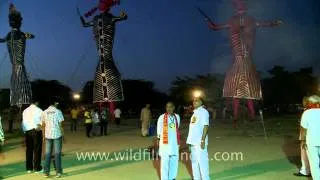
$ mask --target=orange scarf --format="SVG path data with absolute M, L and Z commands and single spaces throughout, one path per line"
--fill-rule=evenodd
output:
M 320 108 L 320 104 L 316 103 L 315 104 L 311 103 L 308 103 L 306 106 L 307 110 L 308 109 Z
M 165 113 L 164 117 L 163 130 L 163 144 L 168 144 L 168 113 Z M 177 140 L 179 146 L 180 143 L 180 135 L 178 127 L 178 122 L 176 116 L 174 115 L 176 126 Z

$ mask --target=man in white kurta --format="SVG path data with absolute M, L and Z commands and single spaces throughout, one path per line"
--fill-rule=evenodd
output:
M 152 119 L 151 111 L 150 108 L 150 104 L 147 104 L 146 107 L 145 107 L 142 109 L 140 118 L 141 124 L 141 133 L 143 137 L 147 136 L 149 135 L 149 131 L 150 123 Z
M 189 133 L 187 139 L 187 143 L 191 152 L 191 157 L 193 176 L 193 180 L 210 180 L 209 173 L 209 163 L 207 145 L 208 147 L 208 134 L 207 136 L 209 124 L 209 114 L 207 110 L 203 107 L 203 100 L 200 98 L 196 98 L 193 102 L 194 108 L 194 112 L 191 118 L 191 120 L 189 128 Z
M 320 180 L 320 98 L 317 96 L 311 96 L 308 100 L 312 107 L 305 111 L 304 112 L 301 119 L 301 127 L 305 129 L 304 130 L 306 135 L 306 141 L 303 146 L 306 148 L 308 156 L 311 172 L 311 173 L 313 180 Z
M 166 113 L 161 115 L 160 116 L 157 123 L 157 131 L 159 147 L 159 155 L 161 158 L 161 180 L 172 180 L 176 179 L 177 174 L 178 170 L 179 152 L 179 133 L 178 129 L 180 124 L 180 119 L 179 115 L 174 113 L 174 108 L 175 110 L 174 104 L 170 102 L 169 101 L 166 105 Z

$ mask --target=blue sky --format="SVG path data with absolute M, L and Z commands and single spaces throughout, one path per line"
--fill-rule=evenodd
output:
M 154 81 L 156 86 L 159 90 L 166 91 L 170 86 L 170 82 L 177 76 L 193 76 L 197 74 L 218 73 L 224 73 L 231 64 L 231 52 L 227 36 L 227 31 L 216 32 L 209 30 L 205 23 L 194 7 L 195 4 L 200 7 L 218 23 L 223 23 L 232 15 L 233 11 L 230 0 L 142 0 L 136 1 L 122 0 L 122 4 L 111 11 L 117 16 L 121 10 L 125 10 L 129 17 L 127 21 L 118 23 L 114 48 L 114 58 L 124 78 L 137 79 L 144 79 Z M 93 7 L 95 0 L 12 0 L 24 17 L 22 31 L 35 34 L 36 38 L 27 42 L 26 64 L 30 79 L 57 79 L 69 85 L 75 90 L 80 90 L 86 81 L 93 79 L 96 64 L 98 60 L 91 28 L 82 28 L 76 12 L 76 6 L 80 8 L 83 13 Z M 257 20 L 275 20 L 280 19 L 285 22 L 281 27 L 258 29 L 256 39 L 256 45 L 254 51 L 254 60 L 258 70 L 264 72 L 275 65 L 282 65 L 293 70 L 300 67 L 313 65 L 316 69 L 316 74 L 320 75 L 319 54 L 320 39 L 318 33 L 320 29 L 319 6 L 317 0 L 247 0 L 249 11 Z M 9 87 L 11 67 L 8 57 L 6 59 L 7 50 L 5 44 L 0 45 L 0 88 Z M 9 1 L 1 0 L 0 7 L 0 36 L 4 37 L 10 30 L 8 23 L 8 5 Z M 73 73 L 78 65 L 77 72 Z

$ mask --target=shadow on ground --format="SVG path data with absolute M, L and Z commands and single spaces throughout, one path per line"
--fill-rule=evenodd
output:
M 106 168 L 115 167 L 128 164 L 136 163 L 149 158 L 149 153 L 144 154 L 145 150 L 143 149 L 133 149 L 131 153 L 141 153 L 142 157 L 138 159 L 131 158 L 123 155 L 129 151 L 126 150 L 111 152 L 107 159 L 114 159 L 112 160 L 105 160 L 105 157 L 100 160 L 100 156 L 98 156 L 89 160 L 87 155 L 87 160 L 83 160 L 79 154 L 73 153 L 76 151 L 70 151 L 69 153 L 65 153 L 64 157 L 62 159 L 62 163 L 63 169 L 67 171 L 64 175 L 64 177 L 72 176 L 76 175 L 90 173 L 88 172 L 98 171 Z M 1 172 L 1 176 L 4 178 L 8 178 L 23 175 L 26 173 L 25 168 L 25 162 L 19 162 L 11 164 L 0 166 Z M 75 168 L 80 167 L 84 167 L 77 170 L 73 170 L 69 171 L 68 168 Z M 87 150 L 88 153 L 92 151 Z M 121 156 L 118 154 L 122 154 Z M 83 157 L 86 155 L 82 156 Z

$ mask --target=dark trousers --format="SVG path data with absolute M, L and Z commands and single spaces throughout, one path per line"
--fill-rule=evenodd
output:
M 100 135 L 102 136 L 103 135 L 107 135 L 107 133 L 108 121 L 101 121 L 100 124 Z
M 120 118 L 115 118 L 116 125 L 120 125 Z
M 40 171 L 42 170 L 41 164 L 42 146 L 42 131 L 30 130 L 25 133 L 26 152 L 26 169 L 27 171 L 31 170 Z
M 78 120 L 76 119 L 71 119 L 71 131 L 76 131 L 77 129 L 77 124 Z
M 85 124 L 86 128 L 86 136 L 89 137 L 90 137 L 90 135 L 93 125 L 92 123 L 87 123 Z

